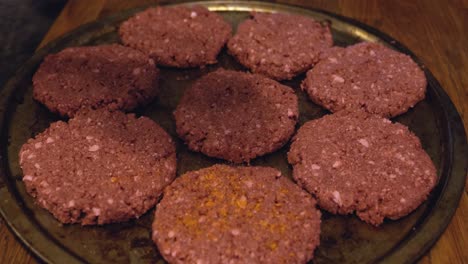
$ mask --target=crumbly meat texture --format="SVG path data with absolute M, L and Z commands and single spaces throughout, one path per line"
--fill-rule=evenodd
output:
M 231 26 L 219 15 L 201 6 L 181 7 L 162 7 L 150 8 L 137 14 L 121 24 L 119 31 L 122 42 L 126 45 L 140 50 L 148 54 L 156 60 L 159 65 L 183 68 L 203 66 L 209 64 L 213 64 L 217 62 L 216 57 L 231 35 Z
M 177 179 L 165 190 L 163 198 L 156 210 L 152 237 L 164 258 L 170 263 L 305 263 L 313 257 L 314 250 L 319 243 L 320 227 L 320 213 L 315 207 L 315 202 L 310 195 L 281 174 L 278 170 L 266 167 L 232 167 L 224 165 L 216 165 L 202 170 L 189 172 Z
M 407 55 L 398 52 L 377 43 L 364 42 L 345 48 L 330 49 L 319 63 L 307 73 L 306 79 L 302 82 L 302 87 L 308 94 L 312 101 L 333 112 L 344 110 L 352 111 L 361 109 L 384 117 L 393 117 L 403 113 L 420 101 L 424 99 L 427 82 L 424 73 L 414 61 Z
M 295 125 L 299 115 L 297 97 L 292 89 L 268 78 L 259 75 L 220 69 L 204 76 L 195 82 L 185 93 L 174 113 L 178 134 L 186 143 L 191 150 L 199 151 L 209 156 L 225 159 L 236 163 L 247 162 L 254 158 L 274 151 L 283 146 L 290 138 L 294 132 Z
M 164 187 L 175 178 L 176 166 L 176 157 L 174 144 L 169 135 L 153 121 L 145 117 L 136 118 L 133 114 L 125 114 L 121 112 L 110 112 L 106 110 L 86 111 L 80 112 L 67 123 L 60 121 L 51 124 L 49 128 L 24 144 L 19 154 L 20 164 L 23 171 L 23 179 L 27 192 L 33 196 L 38 204 L 49 211 L 62 223 L 80 223 L 84 225 L 104 224 L 124 221 L 139 217 L 154 206 Z
M 67 48 L 56 54 L 48 55 L 42 63 L 33 78 L 33 97 L 43 104 L 51 111 L 61 115 L 71 117 L 82 108 L 89 108 L 93 109 L 104 108 L 115 110 L 129 111 L 151 102 L 158 93 L 159 89 L 158 83 L 159 77 L 159 72 L 153 60 L 139 51 L 116 44 L 87 47 L 77 47 Z
M 358 217 L 366 222 L 377 226 L 383 222 L 384 218 L 397 219 L 410 213 L 426 200 L 428 195 L 437 182 L 436 170 L 429 156 L 423 149 L 418 138 L 403 125 L 398 123 L 392 123 L 387 119 L 371 115 L 362 111 L 351 113 L 345 111 L 307 122 L 301 127 L 293 140 L 288 157 L 289 162 L 293 167 L 293 175 L 297 182 L 316 197 L 320 207 L 332 213 L 341 214 L 357 213 Z
M 245 21 L 240 24 L 234 37 L 231 38 L 228 43 L 228 51 L 243 65 L 256 73 L 262 74 L 274 79 L 280 80 L 291 79 L 299 74 L 309 70 L 319 59 L 321 52 L 333 45 L 333 39 L 329 28 L 310 18 L 298 15 L 286 14 L 279 13 L 275 14 L 253 12 L 251 18 Z

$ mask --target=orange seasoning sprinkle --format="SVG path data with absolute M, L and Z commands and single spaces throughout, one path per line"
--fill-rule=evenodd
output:
M 212 207 L 216 204 L 211 200 L 207 200 L 209 201 L 206 201 L 204 205 L 207 207 Z
M 242 196 L 238 199 L 237 199 L 236 203 L 239 208 L 245 209 L 247 205 L 247 199 L 244 195 Z
M 259 202 L 257 203 L 256 204 L 254 208 L 255 211 L 258 211 L 260 209 L 261 205 Z
M 226 217 L 227 215 L 227 209 L 223 207 L 223 208 L 220 209 L 219 212 L 222 217 Z
M 271 250 L 276 250 L 278 246 L 279 245 L 275 242 L 272 242 L 267 245 Z
M 197 226 L 197 220 L 193 217 L 187 215 L 183 217 L 182 221 L 185 226 L 189 228 L 193 228 Z
M 119 180 L 115 177 L 111 177 L 111 179 L 110 179 L 112 183 L 114 183 L 118 181 Z
M 207 173 L 209 174 L 205 174 L 203 177 L 204 180 L 211 180 L 215 178 L 215 175 L 212 173 Z
M 207 226 L 213 226 L 217 230 L 229 230 L 233 228 L 228 220 L 229 215 L 236 214 L 242 215 L 246 217 L 251 217 L 265 206 L 263 199 L 253 200 L 248 201 L 239 178 L 229 170 L 211 170 L 200 176 L 201 180 L 198 187 L 206 191 L 208 195 L 200 205 L 208 209 L 208 214 L 214 214 L 214 218 L 208 217 L 201 221 L 199 216 L 193 216 L 189 213 L 180 220 L 187 230 L 189 232 L 200 235 L 202 229 Z M 278 233 L 285 233 L 288 226 L 283 223 L 275 224 L 270 222 L 266 219 L 262 219 L 257 223 L 265 232 Z M 281 207 L 286 205 L 283 203 L 276 203 L 270 210 L 269 215 L 274 218 L 281 217 Z M 271 250 L 277 250 L 279 242 L 271 241 L 264 245 Z M 209 232 L 205 234 L 208 239 L 213 240 L 217 239 L 217 235 Z M 285 188 L 280 188 L 278 193 L 282 196 L 288 195 L 288 190 Z M 293 215 L 288 215 L 286 218 L 295 219 Z M 229 186 L 223 186 L 226 180 Z

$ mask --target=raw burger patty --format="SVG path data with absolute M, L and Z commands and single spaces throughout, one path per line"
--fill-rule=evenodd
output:
M 236 35 L 229 40 L 228 45 L 229 53 L 236 57 L 239 62 L 254 72 L 259 73 L 278 80 L 290 79 L 297 75 L 306 71 L 312 67 L 319 59 L 320 53 L 326 49 L 332 46 L 333 42 L 331 33 L 329 28 L 310 18 L 298 15 L 284 14 L 257 13 L 253 12 L 252 17 L 239 25 Z
M 268 78 L 259 75 L 220 69 L 204 76 L 195 82 L 185 93 L 174 113 L 178 135 L 187 143 L 190 150 L 199 151 L 209 156 L 225 159 L 236 163 L 247 162 L 254 158 L 271 152 L 283 146 L 293 134 L 298 115 L 298 105 L 297 98 L 292 89 Z
M 102 109 L 95 111 L 81 111 L 67 123 L 61 121 L 53 123 L 48 129 L 23 145 L 19 154 L 21 167 L 24 175 L 23 179 L 27 192 L 33 196 L 38 204 L 49 211 L 62 223 L 79 223 L 83 225 L 102 224 L 126 221 L 140 216 L 154 206 L 164 187 L 175 178 L 176 164 L 175 147 L 169 135 L 153 121 L 145 117 L 136 118 L 133 114 L 125 114 L 121 112 L 110 112 Z
M 216 63 L 216 57 L 231 35 L 231 26 L 219 15 L 200 6 L 194 6 L 190 7 L 162 7 L 150 8 L 137 14 L 120 25 L 119 34 L 124 44 L 142 51 L 148 54 L 156 60 L 159 65 L 184 68 L 201 66 Z
M 64 116 L 72 117 L 80 108 L 107 108 L 111 110 L 120 110 L 129 111 L 139 106 L 149 103 L 157 94 L 159 90 L 158 84 L 159 72 L 155 65 L 154 61 L 139 51 L 119 45 L 118 44 L 89 47 L 79 47 L 67 48 L 56 54 L 48 55 L 40 66 L 33 78 L 33 86 L 34 98 L 42 103 L 50 110 Z
M 319 243 L 320 227 L 320 212 L 316 209 L 314 200 L 310 195 L 281 174 L 278 170 L 266 167 L 232 167 L 224 165 L 216 165 L 211 167 L 186 173 L 165 189 L 163 197 L 156 210 L 152 237 L 163 257 L 170 263 L 305 263 L 313 257 L 314 250 Z
M 383 222 L 384 218 L 397 219 L 403 217 L 414 210 L 425 200 L 437 181 L 436 170 L 430 158 L 422 148 L 419 139 L 403 125 L 398 123 L 392 123 L 387 119 L 371 115 L 362 111 L 351 113 L 343 111 L 338 113 L 307 122 L 299 130 L 292 143 L 288 158 L 293 167 L 293 175 L 297 182 L 317 198 L 319 206 L 332 213 L 347 214 L 354 212 L 364 221 L 377 226 Z
M 364 42 L 345 48 L 335 48 L 326 53 L 328 58 L 322 60 L 312 69 L 308 73 L 301 87 L 307 92 L 312 101 L 334 112 L 345 109 L 353 111 L 362 109 L 368 112 L 386 117 L 393 117 L 403 113 L 423 99 L 426 91 L 426 79 L 424 73 L 414 61 L 408 56 L 375 43 Z

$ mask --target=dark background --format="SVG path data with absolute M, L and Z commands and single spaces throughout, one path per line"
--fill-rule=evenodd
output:
M 67 0 L 0 0 L 0 43 L 1 47 L 0 54 L 0 87 L 3 87 L 5 83 L 26 60 L 31 56 L 49 28 L 64 6 Z
M 27 59 L 31 57 L 40 42 L 66 3 L 66 0 L 0 0 L 0 90 L 5 83 Z M 0 226 L 4 224 L 3 220 L 0 216 Z

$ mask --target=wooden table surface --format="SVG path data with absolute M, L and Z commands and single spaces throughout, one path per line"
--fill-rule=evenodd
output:
M 462 117 L 466 130 L 468 123 L 468 0 L 460 0 L 441 1 L 435 0 L 400 1 L 378 0 L 359 1 L 345 0 L 295 0 L 276 2 L 289 3 L 306 7 L 318 8 L 355 19 L 374 27 L 388 34 L 401 42 L 416 54 L 436 77 L 449 95 Z M 122 0 L 69 0 L 65 7 L 44 38 L 40 46 L 83 24 L 122 10 L 151 3 L 163 3 L 167 1 L 138 0 L 134 1 Z M 435 245 L 420 261 L 420 263 L 468 263 L 468 189 L 467 183 L 458 209 L 448 228 Z M 0 263 L 37 263 L 36 259 L 16 240 L 0 218 Z

